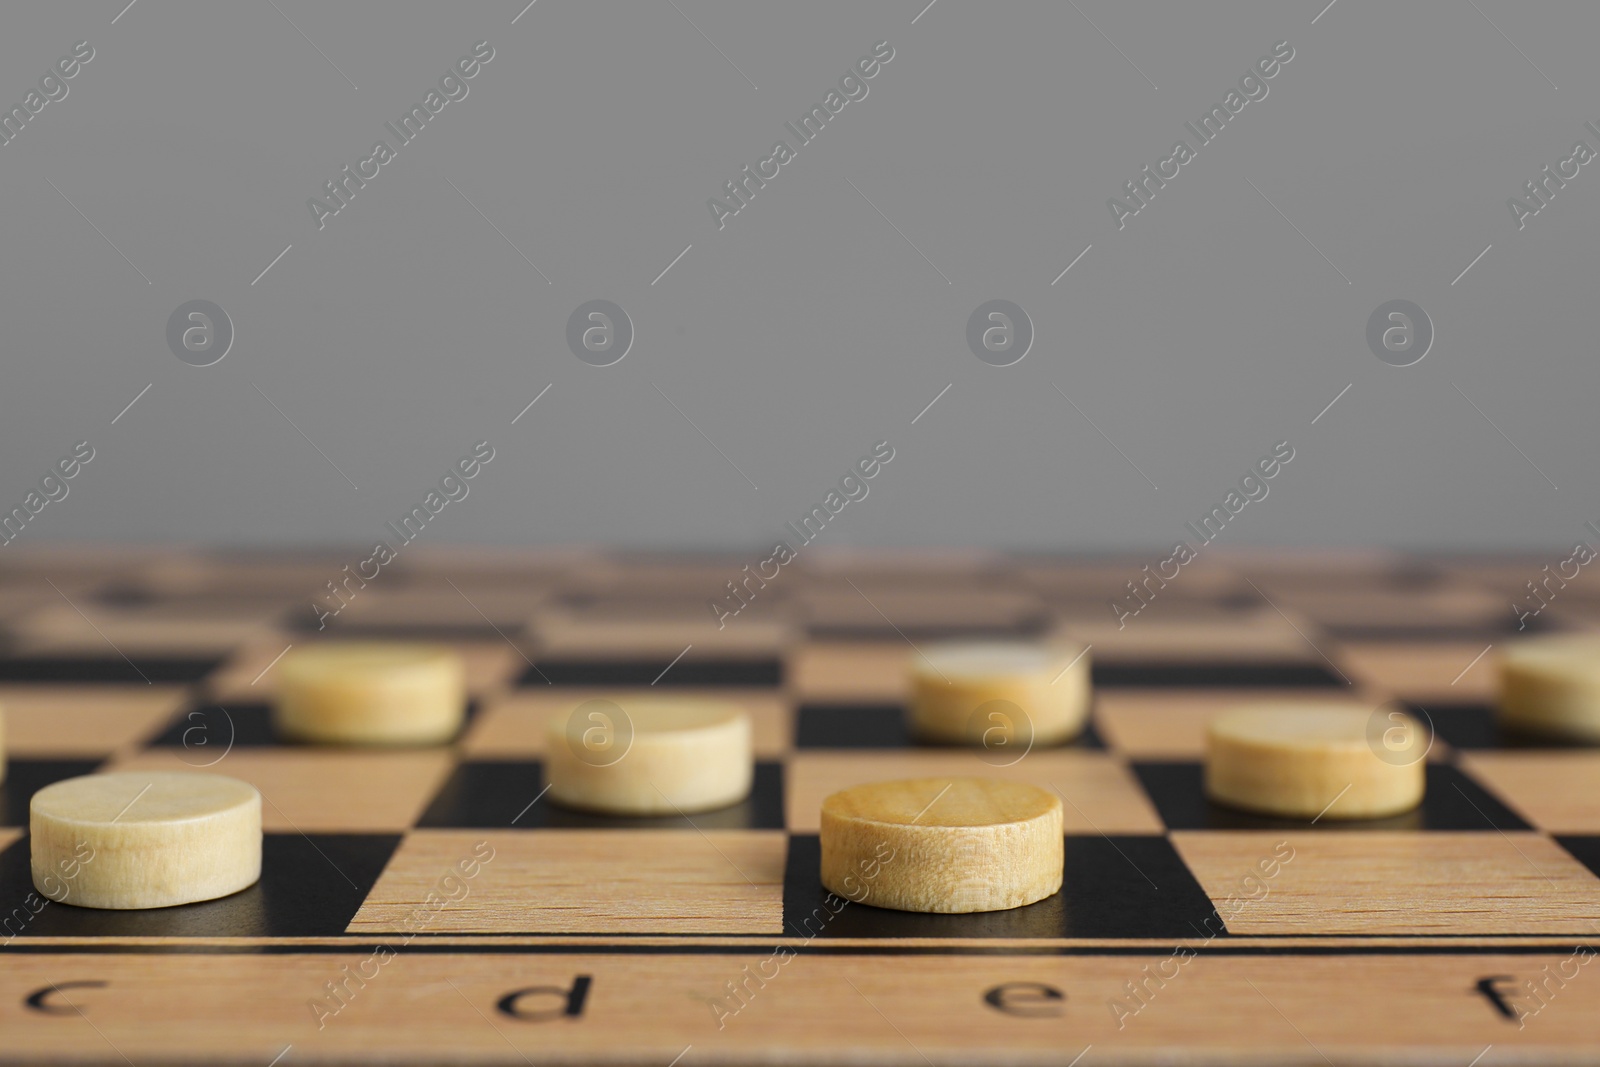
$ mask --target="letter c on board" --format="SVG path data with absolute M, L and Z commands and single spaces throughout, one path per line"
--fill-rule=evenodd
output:
M 56 1015 L 81 1014 L 81 1008 L 75 1005 L 59 1005 L 48 1003 L 47 998 L 54 994 L 60 994 L 63 988 L 102 988 L 108 985 L 106 981 L 92 980 L 78 980 L 51 984 L 35 991 L 27 997 L 25 1002 L 28 1007 L 42 1013 Z

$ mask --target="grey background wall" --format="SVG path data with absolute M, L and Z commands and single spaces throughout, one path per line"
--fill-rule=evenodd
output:
M 693 546 L 767 545 L 882 439 L 896 456 L 822 535 L 829 544 L 971 544 L 1058 549 L 1170 545 L 1280 441 L 1295 455 L 1221 535 L 1225 542 L 1563 549 L 1600 515 L 1595 449 L 1598 164 L 1580 167 L 1521 228 L 1506 201 L 1584 142 L 1600 151 L 1599 6 L 1573 2 L 978 3 L 961 0 L 780 4 L 703 0 L 430 3 L 95 1 L 6 5 L 0 12 L 0 104 L 17 105 L 80 40 L 94 53 L 0 150 L 0 511 L 12 508 L 81 440 L 95 456 L 13 543 L 92 539 L 270 544 L 372 542 L 482 439 L 496 456 L 428 526 L 428 540 Z M 623 307 L 636 335 L 619 363 L 593 367 L 568 348 L 568 317 L 594 298 Z M 1392 367 L 1367 344 L 1368 317 L 1395 298 L 1420 306 L 1436 334 L 1420 363 Z M 967 319 L 991 298 L 1020 306 L 1036 335 L 1020 362 L 994 367 L 968 347 Z M 235 334 L 221 361 L 193 367 L 168 346 L 168 317 L 192 299 L 222 307 Z M 808 145 L 787 131 L 881 40 L 894 54 Z M 1188 130 L 1281 41 L 1294 54 L 1208 145 Z M 494 54 L 406 145 L 388 131 L 482 40 Z M 721 229 L 706 201 L 783 139 L 796 155 Z M 1196 153 L 1121 229 L 1107 201 L 1183 139 Z M 397 153 L 321 228 L 307 201 L 384 139 Z

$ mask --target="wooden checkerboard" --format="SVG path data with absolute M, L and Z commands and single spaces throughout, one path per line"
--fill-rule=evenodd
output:
M 1107 603 L 1140 573 L 1138 562 L 987 556 L 810 559 L 791 566 L 722 630 L 707 607 L 744 560 L 530 552 L 428 553 L 420 549 L 359 591 L 321 634 L 307 605 L 341 566 L 340 558 L 49 552 L 0 572 L 0 687 L 9 756 L 0 809 L 0 1062 L 419 1063 L 920 1063 L 1407 1062 L 1449 1065 L 1600 1057 L 1600 969 L 1587 966 L 1600 936 L 1600 752 L 1502 736 L 1492 716 L 1495 650 L 1518 636 L 1511 598 L 1539 565 L 1504 559 L 1432 561 L 1383 555 L 1210 557 L 1194 564 L 1121 629 Z M 826 897 L 819 884 L 818 807 L 828 792 L 874 778 L 999 774 L 1058 790 L 1066 800 L 1065 886 L 1057 896 L 1015 911 L 963 916 L 896 913 Z M 145 913 L 29 905 L 27 800 L 43 784 L 100 769 L 188 767 L 235 775 L 262 790 L 266 836 L 262 882 L 228 899 Z M 1401 704 L 1433 724 L 1426 803 L 1415 813 L 1367 824 L 1276 821 L 1219 809 L 1202 796 L 1203 724 L 1228 704 L 1279 695 Z M 715 693 L 750 709 L 758 767 L 747 802 L 693 818 L 624 819 L 566 812 L 543 798 L 543 721 L 593 696 L 649 688 Z M 913 746 L 900 716 L 911 649 L 938 636 L 1032 635 L 1059 626 L 1092 643 L 1097 697 L 1091 729 L 1074 744 L 1001 760 L 992 753 Z M 447 747 L 377 752 L 282 745 L 267 725 L 276 660 L 289 646 L 358 636 L 446 640 L 466 654 L 473 704 L 463 736 Z M 1600 601 L 1572 590 L 1534 620 L 1542 631 L 1600 623 Z

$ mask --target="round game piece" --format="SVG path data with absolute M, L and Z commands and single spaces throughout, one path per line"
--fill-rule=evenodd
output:
M 1432 738 L 1421 724 L 1398 711 L 1383 715 L 1363 705 L 1292 704 L 1258 704 L 1234 709 L 1212 720 L 1206 735 L 1205 793 L 1214 801 L 1248 811 L 1288 818 L 1344 820 L 1386 817 L 1408 811 L 1420 805 L 1424 790 L 1427 748 Z
M 948 642 L 926 645 L 913 659 L 909 726 L 912 733 L 924 741 L 976 745 L 995 750 L 997 745 L 1014 746 L 1019 756 L 1033 744 L 1047 745 L 1068 741 L 1083 731 L 1090 705 L 1090 659 L 1083 646 L 1064 643 L 993 642 Z
M 609 814 L 656 816 L 706 811 L 733 805 L 748 796 L 753 778 L 752 733 L 748 714 L 737 705 L 693 698 L 653 697 L 590 700 L 549 722 L 545 766 L 551 798 L 565 806 Z
M 1585 635 L 1562 635 L 1530 638 L 1508 646 L 1500 656 L 1500 697 L 1498 709 L 1501 723 L 1510 728 L 1593 743 L 1600 742 L 1600 639 Z
M 1053 794 L 1024 782 L 984 778 L 925 778 L 860 785 L 828 796 L 822 803 L 820 829 L 822 885 L 832 893 L 858 903 L 899 910 L 929 913 L 966 913 L 1005 910 L 1030 904 L 1056 893 L 1062 885 L 1064 849 L 1062 802 Z
M 35 793 L 29 806 L 32 882 L 39 892 L 53 901 L 86 907 L 119 910 L 157 908 L 208 900 L 232 894 L 255 883 L 260 875 L 262 851 L 261 798 L 254 787 L 231 777 L 193 772 L 122 772 L 90 775 L 56 782 Z
M 463 662 L 457 652 L 445 647 L 419 644 L 330 642 L 288 652 L 279 666 L 274 725 L 278 732 L 289 739 L 319 743 L 376 745 L 440 743 L 454 738 L 463 724 L 466 700 Z

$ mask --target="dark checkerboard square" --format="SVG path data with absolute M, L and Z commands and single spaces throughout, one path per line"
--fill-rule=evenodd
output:
M 976 625 L 903 623 L 898 626 L 886 623 L 880 625 L 815 623 L 807 626 L 806 633 L 813 639 L 835 641 L 879 641 L 1006 640 L 1035 638 L 1044 635 L 1050 626 L 1047 619 L 1035 618 L 1006 623 L 985 623 Z
M 1093 684 L 1098 687 L 1172 688 L 1255 688 L 1344 687 L 1347 682 L 1322 664 L 1310 662 L 1231 663 L 1223 662 L 1139 662 L 1095 663 L 1092 668 Z
M 163 731 L 146 743 L 151 747 L 182 747 L 196 752 L 225 751 L 231 746 L 250 747 L 265 747 L 281 744 L 272 731 L 270 706 L 265 704 L 197 704 L 182 709 Z
M 43 787 L 58 781 L 93 773 L 100 765 L 100 760 L 49 760 L 12 758 L 6 765 L 4 781 L 0 783 L 0 826 L 25 827 L 29 824 L 29 804 L 34 793 Z
M 451 624 L 405 621 L 388 622 L 372 619 L 356 622 L 340 622 L 336 616 L 323 621 L 313 612 L 297 608 L 289 613 L 285 621 L 286 627 L 295 632 L 316 634 L 324 640 L 389 641 L 408 641 L 446 644 L 513 640 L 522 635 L 522 627 L 506 626 L 498 628 L 488 622 Z
M 213 755 L 219 755 L 233 747 L 249 748 L 266 747 L 301 747 L 298 743 L 279 738 L 272 729 L 270 704 L 232 703 L 223 704 L 196 702 L 180 710 L 162 731 L 147 742 L 148 747 L 185 748 L 195 755 L 184 758 L 198 768 Z M 468 701 L 462 733 L 468 728 L 479 709 L 477 701 Z
M 537 661 L 524 672 L 516 684 L 521 687 L 550 685 L 580 687 L 645 688 L 653 686 L 666 688 L 705 687 L 777 688 L 783 684 L 783 667 L 778 659 L 714 659 L 696 660 L 687 656 L 667 669 L 671 661 L 559 659 Z
M 253 886 L 225 898 L 174 907 L 134 911 L 101 910 L 53 903 L 43 906 L 20 931 L 21 936 L 100 937 L 318 937 L 342 935 L 398 845 L 399 835 L 268 834 L 263 839 L 262 879 Z M 22 838 L 0 854 L 0 900 L 23 903 L 34 890 L 31 879 L 28 839 Z
M 905 709 L 893 704 L 805 704 L 798 709 L 796 727 L 796 747 L 802 749 L 902 749 L 918 746 L 907 731 Z M 1105 746 L 1091 720 L 1082 734 L 1066 747 L 1103 750 Z
M 1588 835 L 1559 835 L 1554 839 L 1568 852 L 1598 877 L 1600 877 L 1600 836 Z
M 831 938 L 1176 938 L 1204 936 L 1205 923 L 1215 915 L 1212 903 L 1168 841 L 1160 836 L 1127 835 L 1123 836 L 1073 835 L 1065 838 L 1063 890 L 1030 906 L 1003 911 L 954 915 L 911 913 L 851 903 L 841 908 L 837 897 L 829 908 L 820 880 L 820 839 L 814 835 L 797 835 L 790 838 L 784 890 L 784 926 L 787 934 L 821 940 Z
M 1322 818 L 1317 821 L 1286 819 L 1244 812 L 1211 802 L 1203 792 L 1203 765 L 1196 762 L 1134 762 L 1134 772 L 1169 830 L 1391 830 L 1487 831 L 1530 830 L 1530 826 L 1486 790 L 1455 767 L 1441 764 L 1428 764 L 1424 800 L 1419 809 L 1388 818 L 1356 820 Z
M 190 684 L 203 680 L 223 662 L 219 657 L 159 657 L 140 654 L 130 660 L 116 656 L 102 657 L 80 656 L 0 656 L 0 684 Z
M 432 801 L 417 825 L 432 828 L 502 828 L 515 825 L 518 829 L 783 829 L 783 768 L 779 762 L 756 762 L 751 795 L 743 802 L 721 809 L 684 816 L 640 817 L 611 816 L 563 808 L 543 795 L 546 785 L 542 765 L 539 761 L 468 761 L 460 764 Z
M 1581 742 L 1549 738 L 1505 729 L 1498 724 L 1495 709 L 1487 705 L 1423 705 L 1411 703 L 1406 706 L 1418 719 L 1432 724 L 1436 736 L 1455 748 L 1464 750 L 1589 748 Z
M 1409 642 L 1469 643 L 1491 644 L 1508 636 L 1550 632 L 1560 628 L 1548 622 L 1532 620 L 1524 627 L 1518 627 L 1516 618 L 1508 612 L 1505 618 L 1475 625 L 1427 624 L 1350 624 L 1324 623 L 1321 628 L 1331 636 L 1339 640 L 1376 643 L 1386 641 Z

